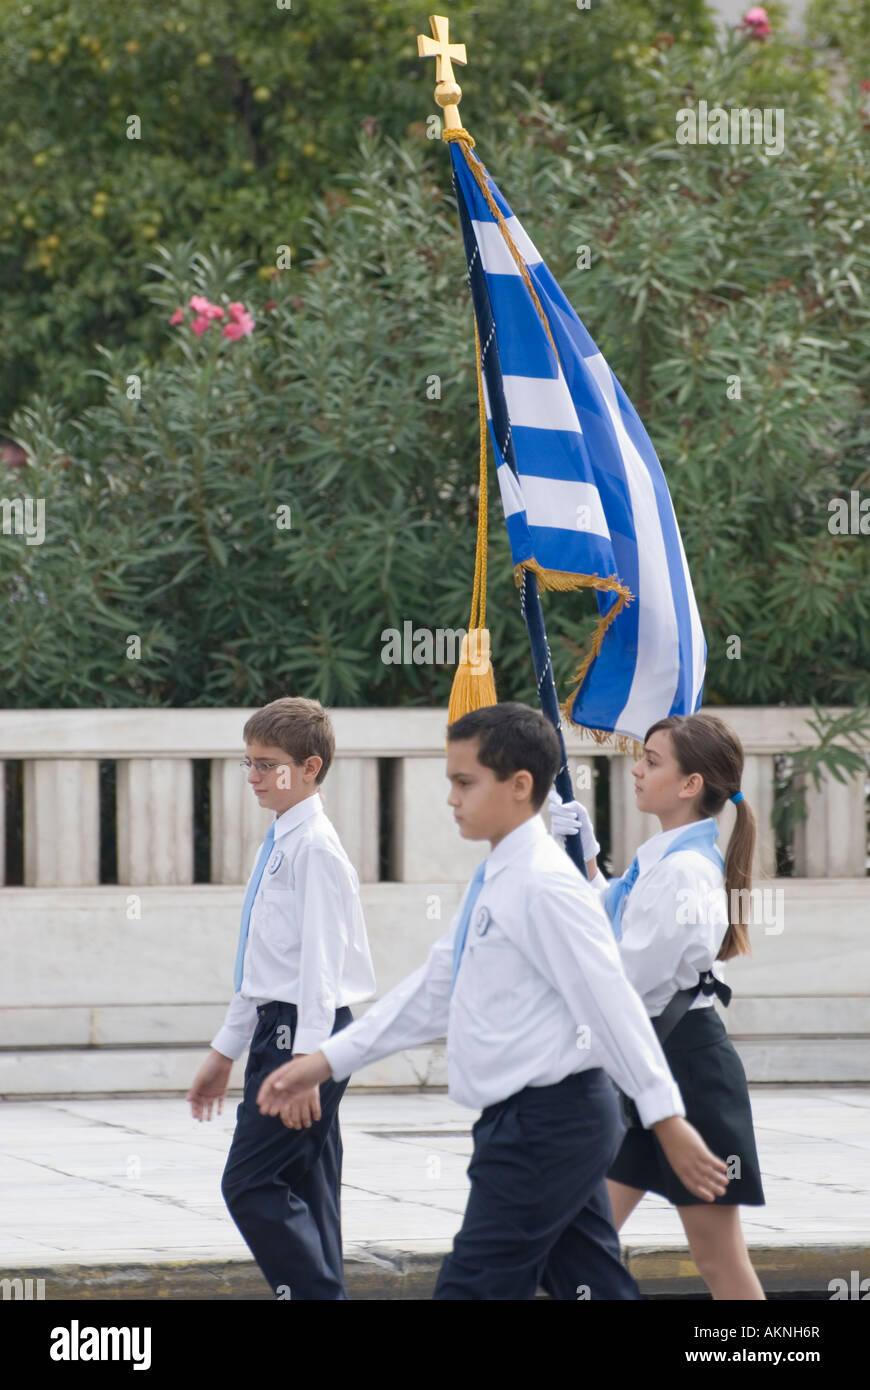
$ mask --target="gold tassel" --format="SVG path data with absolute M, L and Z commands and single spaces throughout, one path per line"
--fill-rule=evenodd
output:
M 468 631 L 462 640 L 459 663 L 454 677 L 449 700 L 449 719 L 451 723 L 472 710 L 497 703 L 494 675 L 490 657 L 490 633 L 486 626 L 487 523 L 488 517 L 487 468 L 487 429 L 481 370 L 479 337 L 475 317 L 474 324 L 477 372 L 479 417 L 479 500 L 476 556 L 472 603 Z
M 486 629 L 474 628 L 462 639 L 460 659 L 451 689 L 449 704 L 449 722 L 453 722 L 472 710 L 497 703 L 493 671 L 490 659 L 490 632 Z

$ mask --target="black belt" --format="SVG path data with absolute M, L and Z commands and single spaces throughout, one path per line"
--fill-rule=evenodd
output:
M 698 983 L 694 986 L 680 991 L 673 996 L 659 1016 L 650 1020 L 659 1041 L 662 1046 L 699 995 L 717 995 L 724 1007 L 728 1007 L 732 996 L 731 988 L 715 977 L 712 971 L 700 972 Z M 624 1121 L 629 1128 L 642 1126 L 634 1101 L 618 1088 Z
M 707 996 L 715 994 L 720 1000 L 724 1007 L 728 1007 L 732 994 L 731 988 L 715 977 L 712 970 L 700 973 L 697 985 L 677 992 L 671 999 L 658 1017 L 650 1020 L 661 1044 L 663 1044 L 696 999 L 702 993 Z

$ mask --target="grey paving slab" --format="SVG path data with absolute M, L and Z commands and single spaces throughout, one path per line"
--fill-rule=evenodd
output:
M 220 1198 L 220 1176 L 234 1126 L 235 1101 L 210 1123 L 196 1123 L 182 1098 L 127 1098 L 13 1102 L 0 1105 L 0 1269 L 49 1268 L 61 1277 L 66 1267 L 247 1261 L 248 1253 Z M 400 1258 L 434 1261 L 449 1248 L 465 1205 L 472 1115 L 441 1093 L 349 1093 L 341 1106 L 344 1149 L 343 1224 L 347 1258 L 377 1265 Z M 754 1087 L 752 1100 L 768 1205 L 743 1210 L 743 1224 L 749 1246 L 765 1253 L 870 1248 L 870 1087 Z M 676 1212 L 660 1198 L 649 1195 L 626 1223 L 622 1236 L 627 1252 L 685 1252 L 685 1238 Z

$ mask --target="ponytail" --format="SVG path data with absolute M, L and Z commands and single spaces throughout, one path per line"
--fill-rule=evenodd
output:
M 748 933 L 751 897 L 751 871 L 756 835 L 756 822 L 753 812 L 743 798 L 736 804 L 736 822 L 728 844 L 725 859 L 725 887 L 728 905 L 728 927 L 716 959 L 724 961 L 737 955 L 751 953 Z
M 645 742 L 655 731 L 664 730 L 669 734 L 678 766 L 687 778 L 696 772 L 703 778 L 703 789 L 700 795 L 699 809 L 704 817 L 718 817 L 728 800 L 733 800 L 740 788 L 744 762 L 743 748 L 735 733 L 718 717 L 705 711 L 685 716 L 670 716 L 655 723 L 647 732 Z M 751 913 L 751 872 L 756 835 L 756 817 L 741 795 L 736 804 L 736 823 L 727 848 L 724 867 L 725 887 L 728 905 L 728 926 L 716 959 L 725 961 L 737 955 L 751 953 L 748 930 Z

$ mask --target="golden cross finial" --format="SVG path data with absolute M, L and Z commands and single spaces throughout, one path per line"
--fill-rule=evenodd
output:
M 436 56 L 436 78 L 435 99 L 444 111 L 444 121 L 446 129 L 462 129 L 457 107 L 462 93 L 453 71 L 452 62 L 467 64 L 465 44 L 450 44 L 449 39 L 449 20 L 446 16 L 434 15 L 428 18 L 435 38 L 425 35 L 418 35 L 418 56 Z

